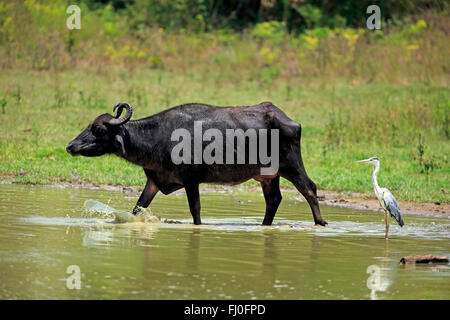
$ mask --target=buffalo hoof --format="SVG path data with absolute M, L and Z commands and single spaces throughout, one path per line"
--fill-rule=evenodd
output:
M 135 206 L 132 212 L 132 214 L 136 216 L 143 213 L 143 209 L 145 208 L 139 206 Z
M 326 226 L 328 223 L 324 220 L 320 220 L 322 221 L 317 221 L 316 220 L 315 225 Z

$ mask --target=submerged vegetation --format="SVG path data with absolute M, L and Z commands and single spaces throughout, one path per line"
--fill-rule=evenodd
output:
M 320 189 L 372 193 L 369 168 L 355 164 L 356 160 L 376 156 L 381 160 L 383 168 L 379 183 L 389 188 L 398 199 L 418 201 L 449 201 L 450 184 L 449 143 L 450 91 L 448 87 L 450 66 L 448 34 L 450 19 L 447 8 L 414 12 L 393 21 L 383 21 L 381 30 L 371 31 L 365 28 L 364 9 L 360 24 L 343 15 L 331 21 L 313 6 L 296 8 L 305 16 L 302 29 L 292 31 L 290 19 L 256 21 L 234 28 L 219 21 L 211 22 L 206 12 L 177 26 L 162 23 L 168 13 L 178 14 L 175 9 L 160 12 L 161 16 L 148 21 L 156 13 L 142 1 L 131 2 L 121 10 L 112 6 L 81 2 L 81 30 L 69 30 L 65 25 L 67 1 L 27 1 L 21 2 L 0 2 L 0 139 L 0 175 L 2 179 L 25 183 L 47 183 L 73 180 L 72 173 L 87 182 L 127 185 L 143 185 L 145 177 L 139 168 L 112 156 L 97 158 L 73 158 L 65 152 L 65 145 L 98 114 L 109 112 L 116 101 L 129 101 L 135 109 L 134 118 L 143 117 L 181 103 L 198 102 L 219 105 L 248 105 L 270 100 L 303 126 L 302 151 L 306 169 Z

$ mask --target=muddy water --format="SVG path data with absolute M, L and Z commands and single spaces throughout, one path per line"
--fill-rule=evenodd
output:
M 405 228 L 400 228 L 392 223 L 389 242 L 384 241 L 384 219 L 381 213 L 322 206 L 322 214 L 329 224 L 326 228 L 313 227 L 312 216 L 306 204 L 296 194 L 285 194 L 272 227 L 261 227 L 265 203 L 260 193 L 235 190 L 231 192 L 202 194 L 202 226 L 192 226 L 184 194 L 166 196 L 158 195 L 152 203 L 152 212 L 165 218 L 183 222 L 178 224 L 133 222 L 116 224 L 110 212 L 86 212 L 84 204 L 87 199 L 94 199 L 119 210 L 131 210 L 136 200 L 128 194 L 95 190 L 0 185 L 0 299 L 7 299 L 304 299 L 450 299 L 450 269 L 448 265 L 399 266 L 401 256 L 430 253 L 450 256 L 450 218 L 405 215 Z M 77 265 L 81 270 L 80 289 L 69 289 L 67 267 Z

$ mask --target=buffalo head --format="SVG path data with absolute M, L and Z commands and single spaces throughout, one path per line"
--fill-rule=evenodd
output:
M 121 135 L 119 134 L 121 125 L 125 124 L 131 117 L 133 110 L 130 104 L 118 102 L 114 107 L 113 112 L 117 109 L 117 112 L 115 116 L 108 114 L 103 114 L 97 117 L 94 121 L 89 124 L 87 128 L 83 131 L 73 140 L 66 147 L 67 152 L 74 156 L 79 155 L 91 157 L 96 156 L 100 156 L 109 153 L 121 152 L 125 153 L 124 143 Z M 126 109 L 126 113 L 124 117 L 120 118 L 123 109 Z

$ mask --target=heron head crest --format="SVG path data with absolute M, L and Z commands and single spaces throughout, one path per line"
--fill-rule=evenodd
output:
M 372 157 L 364 160 L 359 160 L 358 162 L 370 163 L 375 164 L 379 162 L 379 159 L 376 157 Z

